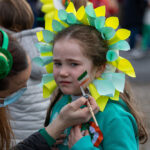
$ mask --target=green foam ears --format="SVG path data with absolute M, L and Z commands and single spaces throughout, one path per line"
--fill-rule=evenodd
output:
M 7 35 L 5 31 L 4 33 L 4 31 L 0 29 L 1 34 L 2 32 L 3 37 L 3 41 L 2 48 L 6 50 L 8 49 L 8 46 L 9 40 Z
M 0 28 L 0 32 L 1 32 L 3 36 L 3 40 L 2 47 L 0 47 L 0 79 L 2 79 L 6 77 L 10 71 L 12 67 L 13 61 L 12 56 L 8 50 L 6 49 L 8 49 L 8 45 L 9 41 L 7 34 L 2 30 Z

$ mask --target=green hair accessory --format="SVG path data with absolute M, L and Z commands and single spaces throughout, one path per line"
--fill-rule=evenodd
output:
M 4 33 L 4 31 L 0 29 L 0 33 L 1 32 L 3 36 L 3 40 L 2 47 L 0 47 L 0 79 L 2 79 L 6 77 L 9 73 L 12 67 L 13 61 L 12 55 L 10 53 L 7 49 L 8 49 L 8 46 L 9 40 L 7 35 L 5 31 Z
M 108 51 L 106 55 L 107 62 L 106 64 L 106 68 L 104 72 L 100 77 L 96 79 L 91 83 L 89 85 L 89 89 L 90 93 L 94 98 L 99 106 L 101 111 L 103 111 L 107 104 L 108 100 L 112 100 L 117 101 L 119 100 L 119 92 L 123 92 L 125 83 L 125 74 L 131 77 L 136 77 L 134 70 L 130 62 L 126 59 L 119 56 L 119 50 L 126 51 L 130 49 L 130 47 L 127 41 L 125 41 L 130 35 L 130 31 L 122 28 L 118 29 L 119 25 L 119 21 L 118 17 L 110 17 L 106 18 L 105 15 L 106 9 L 105 11 L 105 6 L 101 6 L 94 9 L 92 3 L 86 7 L 82 6 L 76 11 L 73 3 L 71 1 L 66 9 L 67 10 L 56 10 L 54 16 L 51 18 L 45 18 L 45 30 L 38 32 L 37 35 L 40 44 L 36 44 L 41 54 L 41 57 L 38 57 L 36 60 L 40 66 L 45 66 L 48 74 L 43 76 L 41 85 L 43 86 L 43 96 L 46 98 L 50 96 L 57 86 L 53 76 L 53 65 L 52 56 L 53 38 L 57 33 L 73 24 L 83 24 L 89 26 L 94 26 L 100 33 L 102 37 L 108 44 Z M 122 72 L 116 72 L 116 68 L 117 69 Z M 45 51 L 44 49 L 45 46 Z

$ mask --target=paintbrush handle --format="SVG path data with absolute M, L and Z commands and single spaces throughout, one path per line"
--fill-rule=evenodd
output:
M 88 99 L 87 104 L 89 109 L 94 121 L 96 125 L 97 127 L 98 125 L 98 124 L 93 111 L 91 106 L 89 102 L 89 101 Z M 84 96 L 87 100 L 89 97 L 85 92 L 82 86 L 80 86 L 81 91 L 83 96 Z
M 93 111 L 91 106 L 88 100 L 87 103 L 87 104 L 91 114 L 96 125 L 97 127 L 98 125 L 98 124 Z

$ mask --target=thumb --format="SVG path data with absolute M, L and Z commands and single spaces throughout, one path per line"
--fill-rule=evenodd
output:
M 78 109 L 87 102 L 87 99 L 83 97 L 80 98 L 70 104 L 74 107 L 73 108 L 77 110 Z

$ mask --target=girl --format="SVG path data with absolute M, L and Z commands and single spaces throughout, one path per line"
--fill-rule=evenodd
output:
M 31 63 L 29 57 L 18 43 L 18 42 L 10 37 L 8 38 L 7 34 L 2 30 L 0 28 L 0 149 L 3 150 L 5 149 L 8 150 L 10 149 L 10 140 L 14 135 L 10 125 L 9 114 L 7 105 L 17 101 L 24 92 L 26 88 L 26 84 L 31 72 Z M 73 103 L 66 105 L 61 111 L 60 115 L 56 118 L 54 122 L 47 126 L 46 131 L 44 128 L 33 134 L 22 142 L 16 145 L 14 149 L 21 150 L 33 150 L 42 149 L 49 150 L 52 144 L 55 140 L 61 133 L 64 129 L 70 126 L 74 125 L 88 121 L 92 117 L 87 107 L 80 109 L 80 105 L 81 106 L 86 103 L 86 99 L 82 97 L 77 101 Z M 95 102 L 90 100 L 91 105 L 94 110 L 94 113 L 98 112 L 98 108 Z M 47 136 L 47 140 L 43 139 Z M 51 135 L 53 138 L 52 140 Z
M 118 49 L 123 50 L 129 49 L 128 44 L 123 40 L 126 36 L 120 37 L 120 32 L 125 34 L 129 33 L 124 30 L 119 30 L 115 35 L 113 28 L 118 28 L 113 26 L 117 24 L 114 18 L 110 18 L 103 23 L 102 22 L 104 18 L 99 16 L 98 10 L 103 10 L 99 8 L 95 10 L 90 6 L 87 6 L 84 11 L 82 6 L 75 14 L 71 9 L 72 4 L 71 2 L 66 10 L 66 20 L 65 15 L 61 18 L 58 11 L 58 16 L 61 21 L 52 20 L 52 28 L 50 28 L 51 24 L 49 26 L 50 31 L 45 30 L 42 32 L 38 33 L 39 39 L 43 42 L 38 44 L 41 51 L 41 54 L 47 56 L 37 58 L 36 61 L 41 59 L 42 65 L 46 65 L 48 71 L 51 73 L 50 64 L 52 60 L 51 53 L 45 53 L 53 50 L 53 72 L 55 83 L 52 79 L 51 74 L 45 75 L 42 80 L 44 93 L 45 96 L 53 90 L 51 89 L 57 87 L 51 98 L 51 105 L 48 111 L 45 124 L 46 126 L 55 119 L 61 110 L 62 107 L 71 102 L 76 100 L 82 95 L 78 78 L 85 70 L 87 71 L 89 78 L 88 82 L 83 87 L 86 92 L 92 95 L 100 107 L 100 111 L 95 115 L 98 123 L 98 128 L 92 119 L 88 122 L 80 125 L 80 127 L 67 128 L 64 133 L 70 138 L 66 138 L 63 143 L 57 146 L 58 149 L 66 150 L 70 148 L 73 150 L 93 149 L 108 150 L 131 150 L 139 149 L 139 140 L 144 143 L 147 139 L 147 134 L 141 119 L 138 114 L 135 108 L 131 97 L 130 97 L 128 89 L 124 88 L 124 83 L 125 75 L 119 71 L 116 71 L 116 68 L 133 77 L 135 76 L 134 71 L 129 62 L 121 57 L 118 56 Z M 61 26 L 62 21 L 69 24 L 67 28 Z M 75 17 L 77 21 L 75 23 L 69 18 L 71 15 Z M 82 14 L 85 17 L 83 21 L 80 17 Z M 54 41 L 53 40 L 53 35 L 52 30 L 55 34 Z M 51 46 L 51 41 L 53 41 L 53 48 Z M 83 10 L 84 15 L 79 12 Z M 119 97 L 119 91 L 122 92 Z M 88 129 L 89 135 L 86 134 Z M 80 14 L 79 19 L 77 14 Z M 48 43 L 43 43 L 44 40 Z M 86 18 L 88 21 L 85 23 Z M 43 50 L 45 46 L 45 51 Z M 74 15 L 70 14 L 74 13 Z M 49 61 L 45 62 L 49 59 Z

